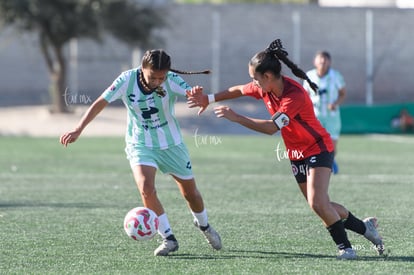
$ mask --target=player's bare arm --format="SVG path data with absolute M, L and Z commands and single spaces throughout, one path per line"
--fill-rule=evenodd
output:
M 229 88 L 229 89 L 221 91 L 217 93 L 213 94 L 203 94 L 202 91 L 197 91 L 193 92 L 193 90 L 189 93 L 187 93 L 187 103 L 190 108 L 200 107 L 198 114 L 199 115 L 206 110 L 209 104 L 215 102 L 221 101 L 229 99 L 233 99 L 238 97 L 243 96 L 242 89 L 244 85 L 238 85 Z
M 258 132 L 270 135 L 274 134 L 279 130 L 275 124 L 272 120 L 257 119 L 244 116 L 237 113 L 227 106 L 218 106 L 214 108 L 215 115 L 219 118 L 225 118 L 231 121 L 239 124 L 245 127 Z
M 108 105 L 108 103 L 101 95 L 88 109 L 81 119 L 79 123 L 75 129 L 71 131 L 64 133 L 60 138 L 60 143 L 64 145 L 65 147 L 70 143 L 71 143 L 75 142 L 82 132 L 85 127 Z
M 346 90 L 347 89 L 343 88 L 338 91 L 339 93 L 338 99 L 333 103 L 328 105 L 328 109 L 331 110 L 336 110 L 339 105 L 341 105 L 345 98 L 346 94 Z

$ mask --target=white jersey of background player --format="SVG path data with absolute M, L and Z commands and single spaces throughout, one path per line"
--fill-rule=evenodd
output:
M 314 63 L 315 68 L 307 72 L 307 75 L 311 81 L 318 85 L 318 93 L 315 94 L 307 82 L 303 82 L 303 87 L 307 90 L 313 103 L 315 114 L 322 124 L 330 134 L 335 146 L 335 153 L 337 150 L 337 144 L 341 130 L 341 122 L 340 105 L 343 101 L 346 93 L 345 86 L 345 82 L 343 76 L 338 71 L 331 68 L 331 57 L 329 53 L 325 51 L 322 51 L 315 54 Z M 338 173 L 339 169 L 335 159 L 334 161 L 332 169 L 334 174 Z

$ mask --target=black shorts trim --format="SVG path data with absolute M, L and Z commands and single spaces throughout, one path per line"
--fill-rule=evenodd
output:
M 292 172 L 297 182 L 298 183 L 302 183 L 306 182 L 306 180 L 309 168 L 323 167 L 332 168 L 334 157 L 334 152 L 328 152 L 327 151 L 320 153 L 321 154 L 311 156 L 302 160 L 294 161 L 291 160 L 291 164 Z

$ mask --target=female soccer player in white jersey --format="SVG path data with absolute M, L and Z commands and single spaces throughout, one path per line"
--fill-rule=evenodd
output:
M 157 196 L 155 185 L 155 177 L 157 169 L 172 176 L 178 185 L 179 189 L 194 217 L 194 223 L 201 231 L 212 248 L 218 250 L 222 247 L 220 235 L 209 225 L 207 214 L 201 194 L 197 188 L 191 168 L 191 164 L 188 151 L 183 141 L 179 125 L 174 114 L 174 105 L 178 96 L 186 96 L 187 92 L 203 91 L 201 86 L 190 87 L 177 73 L 186 74 L 209 73 L 209 71 L 197 72 L 185 72 L 172 69 L 170 56 L 164 50 L 158 49 L 145 52 L 140 67 L 123 72 L 102 94 L 89 108 L 74 129 L 62 135 L 59 141 L 65 146 L 76 141 L 87 125 L 110 103 L 118 99 L 122 100 L 127 109 L 126 152 L 134 177 L 137 186 L 141 195 L 144 206 L 154 210 L 159 217 L 159 228 L 158 233 L 163 237 L 163 242 L 154 252 L 154 256 L 165 256 L 172 252 L 177 251 L 179 246 L 171 228 L 167 216 L 161 203 Z
M 331 55 L 326 51 L 318 51 L 314 58 L 314 68 L 306 73 L 309 78 L 312 82 L 316 83 L 319 88 L 318 93 L 314 93 L 308 82 L 304 81 L 303 86 L 310 96 L 314 107 L 315 114 L 321 123 L 328 132 L 329 133 L 334 144 L 334 152 L 337 153 L 337 145 L 341 129 L 341 123 L 340 106 L 345 99 L 346 91 L 344 79 L 340 72 L 331 68 Z M 340 171 L 337 163 L 334 158 L 332 169 L 332 173 L 336 174 Z

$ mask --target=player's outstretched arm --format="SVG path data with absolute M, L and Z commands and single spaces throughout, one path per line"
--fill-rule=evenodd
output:
M 218 106 L 214 108 L 215 115 L 219 118 L 225 118 L 231 121 L 239 124 L 245 127 L 258 132 L 270 135 L 272 135 L 278 131 L 278 128 L 272 120 L 257 119 L 244 116 L 237 113 L 227 106 Z
M 109 104 L 101 95 L 88 109 L 79 122 L 76 128 L 61 135 L 60 139 L 60 143 L 66 147 L 69 143 L 72 143 L 76 141 L 82 132 L 85 127 Z
M 200 107 L 198 114 L 199 115 L 206 110 L 209 104 L 215 102 L 231 99 L 237 98 L 243 96 L 242 89 L 244 85 L 237 85 L 227 89 L 214 94 L 203 94 L 202 89 L 194 89 L 195 87 L 190 91 L 187 92 L 187 103 L 190 108 Z

